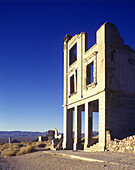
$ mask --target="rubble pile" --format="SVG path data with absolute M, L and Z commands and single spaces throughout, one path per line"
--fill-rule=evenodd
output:
M 107 151 L 121 152 L 128 153 L 135 153 L 135 135 L 125 138 L 122 140 L 117 139 L 111 140 L 111 135 L 109 131 L 107 131 L 106 134 L 106 140 L 107 138 L 106 143 L 106 147 Z

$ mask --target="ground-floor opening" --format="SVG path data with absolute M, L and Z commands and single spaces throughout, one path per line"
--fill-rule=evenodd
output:
M 90 102 L 88 105 L 89 108 L 88 109 L 89 112 L 88 113 L 89 118 L 88 119 L 88 125 L 89 141 L 88 146 L 92 146 L 94 144 L 98 143 L 99 135 L 99 101 L 97 100 Z
M 77 106 L 77 109 L 75 113 L 74 126 L 74 131 L 75 129 L 74 134 L 75 132 L 74 139 L 74 150 L 80 150 L 84 149 L 85 135 L 85 127 L 84 129 L 85 125 L 85 106 L 84 104 L 82 105 Z
M 66 116 L 67 116 L 66 121 L 66 132 L 65 145 L 67 149 L 80 150 L 84 149 L 84 147 L 86 148 L 92 146 L 97 143 L 98 143 L 99 135 L 99 100 L 95 100 L 85 104 L 80 105 L 69 109 L 67 109 Z

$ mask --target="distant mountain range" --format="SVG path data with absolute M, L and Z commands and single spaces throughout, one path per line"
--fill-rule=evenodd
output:
M 97 131 L 93 131 L 93 135 L 94 137 L 99 135 L 99 132 Z M 85 137 L 85 133 L 82 133 L 81 136 L 83 139 Z
M 0 143 L 4 143 L 8 142 L 8 138 L 10 137 L 14 140 L 15 139 L 21 141 L 19 142 L 24 141 L 31 141 L 35 140 L 38 136 L 46 136 L 47 132 L 48 131 L 44 132 L 38 132 L 24 131 L 0 131 Z
M 46 136 L 46 135 L 48 131 L 43 132 L 39 132 L 23 131 L 0 131 L 0 143 L 4 143 L 8 142 L 10 136 L 12 139 L 13 140 L 17 140 L 21 142 L 22 141 L 32 141 L 37 139 L 39 135 L 40 136 Z M 93 136 L 97 136 L 99 134 L 97 133 L 99 132 L 95 131 L 93 132 Z M 85 135 L 86 134 L 82 133 L 82 137 L 85 137 Z M 74 133 L 73 131 L 73 135 L 74 137 Z M 59 134 L 61 134 L 60 132 Z
M 2 135 L 2 137 L 6 136 L 4 137 L 9 136 L 7 137 L 17 136 L 38 136 L 36 135 L 41 136 L 39 135 L 44 136 L 47 134 L 47 130 L 46 132 L 39 132 L 25 131 L 0 131 L 0 138 Z

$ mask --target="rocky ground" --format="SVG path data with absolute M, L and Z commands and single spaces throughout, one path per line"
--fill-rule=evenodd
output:
M 124 153 L 122 156 L 118 153 L 114 155 L 110 153 L 102 153 L 105 157 L 113 157 L 115 156 L 115 159 L 113 158 L 114 162 L 115 163 L 103 162 L 104 163 L 98 162 L 92 162 L 75 159 L 72 159 L 67 156 L 61 156 L 54 153 L 50 153 L 43 151 L 38 151 L 36 152 L 35 152 L 19 156 L 15 156 L 8 158 L 2 158 L 4 157 L 0 156 L 0 170 L 38 170 L 52 170 L 56 169 L 54 170 L 60 169 L 58 170 L 73 169 L 84 169 L 97 170 L 104 169 L 121 170 L 125 169 L 127 170 L 131 170 L 135 169 L 135 155 L 127 154 L 125 155 Z M 101 153 L 94 153 L 92 154 L 96 156 L 93 158 L 99 158 L 101 154 Z

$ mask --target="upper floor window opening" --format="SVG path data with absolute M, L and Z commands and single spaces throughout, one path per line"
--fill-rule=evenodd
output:
M 93 67 L 94 69 L 94 64 L 92 61 L 89 65 L 88 63 L 86 70 L 87 68 L 86 73 L 87 74 L 86 77 L 87 75 L 86 80 L 86 85 L 92 84 L 94 81 L 94 71 Z
M 70 49 L 69 54 L 69 66 L 74 63 L 77 59 L 77 43 Z
M 73 74 L 70 78 L 70 94 L 73 94 L 75 92 L 74 83 L 75 79 L 74 81 L 74 76 Z

